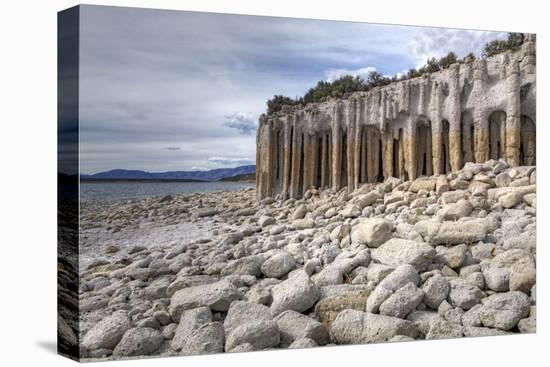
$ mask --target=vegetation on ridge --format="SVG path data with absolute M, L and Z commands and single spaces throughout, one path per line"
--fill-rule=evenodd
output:
M 387 77 L 375 71 L 371 71 L 365 79 L 359 76 L 346 75 L 332 82 L 320 81 L 303 96 L 294 98 L 281 95 L 276 95 L 267 101 L 267 114 L 270 115 L 282 110 L 283 106 L 304 106 L 309 103 L 316 102 L 323 102 L 331 98 L 345 98 L 355 92 L 364 91 L 368 91 L 376 87 L 388 85 L 390 83 L 418 77 L 428 73 L 432 73 L 446 69 L 456 62 L 461 63 L 473 61 L 476 56 L 471 52 L 460 60 L 455 53 L 450 52 L 439 59 L 433 58 L 428 59 L 425 65 L 417 69 L 412 68 L 405 74 L 398 76 Z M 519 49 L 525 40 L 524 34 L 520 33 L 508 33 L 508 38 L 505 40 L 495 40 L 490 42 L 485 45 L 482 53 L 482 57 L 490 57 L 509 50 L 515 51 Z

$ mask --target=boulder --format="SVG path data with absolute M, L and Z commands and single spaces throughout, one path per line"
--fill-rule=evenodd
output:
M 325 325 L 316 320 L 295 311 L 288 310 L 278 315 L 274 320 L 277 324 L 280 332 L 281 345 L 286 346 L 290 345 L 296 340 L 306 338 L 313 340 L 318 345 L 326 345 L 329 341 L 329 336 Z
M 465 280 L 461 278 L 453 278 L 449 280 L 450 290 L 448 298 L 450 303 L 453 307 L 458 307 L 464 310 L 468 310 L 477 304 L 479 304 L 483 296 L 483 292 L 477 287 L 469 283 Z
M 351 237 L 353 243 L 365 244 L 370 247 L 378 247 L 389 239 L 390 239 L 393 228 L 393 225 L 391 221 L 381 218 L 370 218 L 368 219 L 362 219 L 359 224 L 353 227 Z
M 197 329 L 203 325 L 212 322 L 212 313 L 209 307 L 198 307 L 200 308 L 191 309 L 183 311 L 179 320 L 172 339 L 169 346 L 175 351 L 181 350 L 188 341 L 191 334 Z
M 113 351 L 113 356 L 118 357 L 140 356 L 145 355 L 150 355 L 156 352 L 160 347 L 164 339 L 159 331 L 151 328 L 132 328 L 125 332 L 122 338 Z
M 287 252 L 282 252 L 273 256 L 266 261 L 261 265 L 261 271 L 266 277 L 271 278 L 281 278 L 296 267 L 296 262 L 292 256 Z
M 483 306 L 480 311 L 480 318 L 484 326 L 488 327 L 497 328 L 503 330 L 509 330 L 516 326 L 521 319 L 529 316 L 530 308 L 530 299 L 525 293 L 518 291 L 510 291 L 512 292 L 500 293 L 496 293 L 482 300 L 482 304 Z
M 90 350 L 99 349 L 113 349 L 119 342 L 125 333 L 130 329 L 131 325 L 130 319 L 126 313 L 122 311 L 118 311 L 104 318 L 92 327 L 86 334 L 82 340 L 82 345 Z
M 444 220 L 457 220 L 461 218 L 469 216 L 473 210 L 473 206 L 470 200 L 462 199 L 455 203 L 448 204 L 438 211 L 438 216 Z
M 179 320 L 182 312 L 186 310 L 204 306 L 210 307 L 214 311 L 227 311 L 232 301 L 240 299 L 242 296 L 238 289 L 233 284 L 226 280 L 222 280 L 217 282 L 209 284 L 185 288 L 175 292 L 170 301 L 169 311 L 173 320 Z
M 352 291 L 324 298 L 319 301 L 315 306 L 315 316 L 320 321 L 328 328 L 337 316 L 342 310 L 349 309 L 364 311 L 365 309 L 368 294 L 368 291 L 364 290 L 362 291 Z
M 478 220 L 468 220 L 464 221 L 443 221 L 438 227 L 436 232 L 430 237 L 429 242 L 433 244 L 442 244 L 451 245 L 483 241 L 487 235 L 487 226 L 485 223 Z M 425 236 L 422 237 L 426 240 Z
M 315 221 L 311 218 L 307 218 L 294 220 L 291 225 L 294 229 L 299 230 L 314 228 L 315 226 Z
M 391 316 L 393 317 L 404 318 L 421 303 L 424 297 L 424 292 L 413 283 L 411 281 L 396 291 L 380 305 L 379 310 L 381 315 Z
M 225 334 L 228 335 L 236 328 L 248 322 L 255 321 L 269 321 L 272 319 L 269 307 L 261 304 L 251 302 L 239 301 L 233 301 L 230 306 L 223 324 L 225 330 Z
M 410 240 L 394 238 L 387 241 L 381 246 L 372 251 L 372 259 L 378 262 L 389 266 L 396 267 L 403 264 L 409 264 L 415 266 L 417 270 L 425 270 L 435 257 L 435 250 L 427 244 Z
M 276 222 L 274 218 L 270 216 L 262 215 L 258 220 L 258 224 L 262 227 L 266 227 L 275 224 L 275 222 Z
M 255 351 L 278 346 L 280 342 L 280 334 L 276 321 L 251 321 L 236 328 L 227 336 L 225 343 L 225 350 L 231 350 L 239 345 L 247 343 L 251 345 Z
M 293 221 L 299 219 L 303 219 L 307 213 L 307 207 L 303 204 L 298 205 L 296 208 L 293 212 L 288 219 L 291 221 Z
M 441 339 L 456 338 L 463 337 L 463 327 L 458 324 L 454 324 L 448 321 L 441 319 L 436 319 L 431 322 L 429 331 L 426 335 L 426 339 Z
M 422 286 L 422 290 L 424 291 L 424 303 L 429 307 L 433 309 L 437 309 L 443 300 L 444 301 L 448 297 L 450 290 L 450 285 L 448 280 L 444 277 L 440 275 L 434 275 L 426 280 Z
M 180 354 L 185 355 L 194 355 L 203 354 L 220 353 L 224 351 L 224 330 L 223 325 L 219 322 L 212 322 L 202 325 L 194 330 L 186 341 L 182 346 Z
M 391 273 L 387 277 L 383 279 L 369 296 L 367 299 L 366 310 L 373 313 L 378 312 L 380 305 L 396 291 L 407 284 L 412 282 L 415 286 L 419 284 L 419 278 L 418 273 L 414 266 L 408 264 L 404 264 L 399 266 Z
M 431 177 L 422 177 L 415 179 L 411 184 L 408 191 L 414 192 L 418 192 L 421 190 L 425 190 L 429 192 L 430 191 L 435 190 L 436 186 L 436 179 Z
M 288 348 L 291 349 L 299 349 L 317 347 L 318 345 L 312 340 L 308 338 L 302 338 L 294 341 Z
M 293 310 L 299 312 L 303 312 L 312 307 L 319 298 L 319 290 L 316 285 L 312 282 L 307 274 L 303 270 L 298 270 L 288 279 L 281 283 L 274 286 L 272 290 L 273 300 L 271 307 L 271 312 L 273 316 L 275 316 L 287 310 Z
M 260 256 L 253 255 L 240 258 L 236 260 L 230 261 L 227 266 L 225 266 L 221 272 L 221 276 L 225 276 L 233 274 L 243 274 L 252 275 L 258 277 L 262 274 L 261 270 L 261 266 L 264 259 Z

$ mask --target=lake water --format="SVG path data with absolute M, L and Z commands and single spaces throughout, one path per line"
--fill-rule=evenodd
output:
M 255 187 L 255 183 L 245 182 L 92 182 L 83 182 L 80 186 L 80 199 L 83 201 L 106 200 L 110 201 L 122 199 L 129 199 L 149 197 L 160 197 L 171 194 L 188 194 L 219 191 L 232 191 L 246 188 Z

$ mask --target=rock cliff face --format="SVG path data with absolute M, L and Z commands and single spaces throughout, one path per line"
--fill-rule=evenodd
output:
M 271 116 L 261 115 L 257 132 L 256 180 L 258 199 L 278 195 L 283 199 L 300 197 L 310 188 L 338 190 L 346 185 L 349 191 L 355 190 L 363 183 L 379 182 L 393 176 L 410 181 L 418 177 L 444 174 L 460 170 L 467 161 L 481 163 L 491 159 L 502 159 L 512 166 L 535 164 L 536 85 L 535 54 L 535 38 L 529 34 L 521 50 L 462 64 L 454 64 L 446 70 L 352 94 L 349 98 L 328 101 L 297 108 L 290 106 Z

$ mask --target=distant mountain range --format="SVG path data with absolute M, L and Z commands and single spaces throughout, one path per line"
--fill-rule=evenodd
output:
M 233 168 L 224 168 L 201 171 L 180 171 L 158 172 L 151 172 L 139 170 L 134 170 L 116 169 L 91 175 L 85 174 L 80 175 L 81 180 L 87 181 L 114 180 L 147 180 L 170 181 L 214 181 L 227 180 L 234 177 L 253 177 L 256 169 L 256 165 L 246 165 Z

